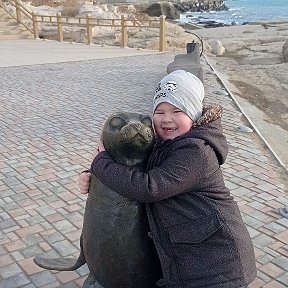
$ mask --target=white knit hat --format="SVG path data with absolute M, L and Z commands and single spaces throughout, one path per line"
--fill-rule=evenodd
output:
M 175 70 L 163 78 L 159 83 L 156 89 L 153 101 L 153 114 L 159 104 L 163 102 L 167 102 L 175 106 L 184 112 L 194 121 L 198 119 L 202 114 L 204 95 L 204 87 L 200 79 L 194 75 L 189 72 L 182 70 Z

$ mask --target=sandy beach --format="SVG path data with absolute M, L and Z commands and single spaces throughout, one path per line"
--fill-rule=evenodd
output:
M 288 63 L 284 61 L 282 53 L 282 47 L 284 43 L 288 38 L 288 20 L 284 21 L 274 22 L 256 23 L 247 25 L 223 27 L 219 28 L 201 29 L 195 31 L 203 40 L 209 43 L 215 40 L 219 40 L 223 45 L 225 49 L 225 53 L 217 57 L 205 51 L 209 61 L 225 82 L 238 103 L 244 108 L 245 113 L 266 140 L 271 149 L 280 157 L 287 170 L 288 164 L 288 154 L 287 150 L 288 144 L 288 71 L 287 67 Z
M 210 42 L 214 40 L 220 40 L 226 50 L 223 55 L 216 57 L 208 53 L 207 55 L 213 62 L 217 69 L 225 74 L 227 78 L 239 91 L 233 91 L 238 95 L 246 99 L 269 116 L 269 123 L 280 125 L 283 129 L 288 130 L 288 84 L 287 65 L 284 61 L 281 49 L 285 41 L 288 40 L 288 22 L 268 24 L 268 28 L 265 29 L 261 24 L 236 26 L 206 29 L 194 31 L 205 41 Z

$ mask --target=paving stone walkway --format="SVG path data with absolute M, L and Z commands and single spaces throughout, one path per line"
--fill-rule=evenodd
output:
M 86 266 L 71 272 L 46 271 L 36 266 L 32 260 L 35 255 L 56 256 L 79 256 L 79 239 L 82 225 L 86 196 L 79 193 L 77 183 L 78 173 L 90 165 L 93 148 L 105 119 L 114 111 L 122 110 L 150 112 L 152 107 L 151 97 L 158 81 L 166 74 L 166 68 L 176 54 L 170 53 L 146 55 L 75 62 L 0 68 L 0 194 L 0 288 L 24 287 L 23 288 L 81 287 L 89 271 Z M 275 214 L 272 209 L 288 205 L 287 188 L 284 184 L 287 175 L 255 132 L 249 133 L 239 131 L 238 127 L 249 124 L 231 98 L 226 92 L 207 63 L 202 59 L 206 92 L 206 103 L 218 102 L 224 106 L 223 126 L 228 139 L 230 151 L 227 162 L 223 167 L 226 182 L 239 205 L 253 241 L 257 259 L 258 277 L 248 288 L 288 288 L 288 219 Z

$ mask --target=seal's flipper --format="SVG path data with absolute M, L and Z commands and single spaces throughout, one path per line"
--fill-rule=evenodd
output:
M 72 271 L 77 269 L 86 263 L 85 259 L 81 259 L 80 256 L 78 259 L 72 258 L 53 258 L 51 259 L 47 258 L 37 257 L 33 259 L 34 263 L 38 265 L 39 267 L 50 270 L 67 271 Z
M 80 241 L 80 254 L 78 258 L 71 258 L 73 257 L 65 258 L 51 258 L 35 257 L 33 260 L 35 264 L 42 268 L 50 270 L 65 271 L 72 271 L 77 269 L 86 263 L 85 257 L 83 252 L 82 241 L 82 236 L 81 234 Z

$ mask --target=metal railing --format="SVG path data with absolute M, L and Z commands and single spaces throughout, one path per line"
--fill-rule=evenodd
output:
M 158 18 L 154 19 L 130 19 L 121 14 L 121 19 L 104 19 L 94 18 L 88 15 L 85 17 L 76 17 L 64 16 L 59 13 L 55 15 L 37 15 L 33 12 L 28 10 L 19 0 L 0 0 L 0 6 L 12 17 L 22 24 L 33 34 L 35 39 L 39 38 L 39 22 L 41 25 L 44 23 L 57 27 L 57 40 L 61 42 L 64 41 L 63 26 L 78 26 L 86 29 L 87 41 L 88 45 L 93 44 L 92 27 L 101 26 L 119 28 L 121 32 L 121 47 L 126 48 L 128 45 L 128 28 L 144 28 L 159 29 L 159 51 L 165 51 L 166 47 L 165 32 L 166 28 L 164 15 L 162 15 Z M 9 3 L 15 10 L 15 14 L 11 13 L 8 8 L 7 3 Z

